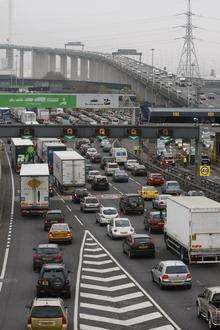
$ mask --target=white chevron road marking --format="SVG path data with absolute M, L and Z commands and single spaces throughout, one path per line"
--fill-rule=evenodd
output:
M 85 246 L 97 246 L 97 243 L 85 243 Z
M 92 304 L 88 303 L 80 303 L 80 307 L 81 307 L 98 310 L 110 312 L 118 314 L 124 313 L 141 309 L 147 308 L 152 306 L 153 305 L 149 302 L 143 302 L 141 303 L 132 305 L 124 307 L 118 308 L 113 307 L 109 306 Z
M 148 329 L 151 330 L 175 330 L 175 328 L 171 325 L 166 325 L 164 326 L 159 327 Z
M 102 249 L 100 248 L 84 248 L 84 251 L 91 251 L 89 252 L 93 251 L 92 252 L 102 251 Z
M 124 285 L 119 285 L 111 287 L 101 286 L 89 284 L 83 283 L 80 284 L 80 287 L 83 288 L 91 289 L 96 290 L 110 292 L 114 292 L 120 290 L 127 289 L 133 287 L 135 287 L 134 283 L 130 282 L 132 283 L 122 284 Z
M 81 297 L 93 299 L 105 301 L 116 302 L 126 301 L 127 300 L 142 297 L 143 295 L 143 293 L 139 291 L 140 292 L 130 293 L 132 294 L 127 294 L 115 297 L 101 295 L 93 294 L 82 292 L 80 294 Z
M 84 279 L 96 281 L 103 282 L 109 282 L 118 280 L 127 278 L 127 276 L 123 274 L 124 275 L 119 275 L 106 278 L 93 276 L 82 275 L 81 278 Z
M 108 264 L 113 262 L 110 258 L 109 260 L 97 261 L 92 261 L 84 260 L 83 263 L 84 264 L 97 265 L 101 265 Z
M 104 269 L 88 268 L 83 267 L 82 270 L 83 271 L 88 272 L 103 273 L 107 273 L 115 271 L 119 271 L 120 269 L 119 267 L 115 267 Z
M 80 324 L 80 330 L 109 330 L 109 329 L 101 327 L 96 327 L 83 324 Z
M 111 318 L 103 317 L 95 315 L 86 314 L 80 313 L 80 318 L 89 320 L 107 323 L 118 325 L 126 326 L 130 326 L 139 324 L 144 322 L 149 321 L 163 317 L 162 316 L 162 314 L 158 312 L 154 312 L 152 313 L 151 313 L 133 318 L 126 320 L 122 320 Z
M 86 238 L 86 241 L 93 241 L 93 239 L 89 237 L 90 238 Z
M 90 255 L 92 254 L 84 254 L 83 257 L 92 258 L 96 259 L 104 257 L 108 256 L 107 255 L 106 253 L 101 253 L 103 254 L 92 255 L 94 254 Z

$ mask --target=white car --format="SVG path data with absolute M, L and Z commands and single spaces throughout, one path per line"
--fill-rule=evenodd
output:
M 128 159 L 126 163 L 124 165 L 125 169 L 129 171 L 130 170 L 131 171 L 133 167 L 139 164 L 139 162 L 135 159 Z
M 107 139 L 103 139 L 100 144 L 101 149 L 106 143 L 110 143 L 111 142 Z
M 119 165 L 116 163 L 112 163 L 108 162 L 106 165 L 105 170 L 105 174 L 108 175 L 113 175 L 116 169 L 117 170 L 119 169 Z
M 134 228 L 132 227 L 130 222 L 128 218 L 114 218 L 116 219 L 111 219 L 108 225 L 107 226 L 107 235 L 113 239 L 116 238 L 121 238 L 126 237 L 130 235 L 135 233 Z
M 118 213 L 117 209 L 114 207 L 101 207 L 99 213 L 97 213 L 96 218 L 96 222 L 100 224 L 101 225 L 105 225 L 109 224 L 110 220 L 111 220 L 118 217 L 119 216 Z
M 95 176 L 97 176 L 101 175 L 100 171 L 96 170 L 93 170 L 89 171 L 87 179 L 88 182 L 92 182 Z
M 86 157 L 90 158 L 92 156 L 97 153 L 97 150 L 94 148 L 88 148 L 86 153 Z

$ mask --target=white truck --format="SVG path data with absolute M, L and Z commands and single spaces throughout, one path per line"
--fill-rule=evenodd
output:
M 44 214 L 49 208 L 49 170 L 47 164 L 22 164 L 20 174 L 20 205 L 21 215 L 24 216 L 30 214 Z
M 11 154 L 12 166 L 17 174 L 18 173 L 20 172 L 21 165 L 27 163 L 33 163 L 34 161 L 35 152 L 35 148 L 32 141 L 29 139 L 16 138 L 12 138 L 11 141 Z
M 44 137 L 46 138 L 38 138 L 37 141 L 37 155 L 40 162 L 43 161 L 43 145 L 44 143 L 53 142 L 61 142 L 60 139 L 56 138 Z
M 36 113 L 31 111 L 24 111 L 26 112 L 22 112 L 21 115 L 21 123 L 26 124 L 35 124 L 37 123 L 36 118 Z
M 40 123 L 49 123 L 50 119 L 50 117 L 49 110 L 47 109 L 37 109 L 37 119 L 39 122 Z
M 43 145 L 43 162 L 48 164 L 50 173 L 54 172 L 53 171 L 53 162 L 54 152 L 57 151 L 64 151 L 66 150 L 66 146 L 64 143 L 58 142 L 44 142 Z
M 220 203 L 205 197 L 195 196 L 182 196 L 178 197 L 170 197 L 167 201 L 167 220 L 165 225 L 164 234 L 165 243 L 167 248 L 172 250 L 177 254 L 183 262 L 190 263 L 220 263 Z
M 55 151 L 53 159 L 53 174 L 55 179 L 55 183 L 61 192 L 65 194 L 73 194 L 76 187 L 84 186 L 86 182 L 85 171 L 85 165 L 86 161 L 84 157 L 83 157 L 75 151 Z

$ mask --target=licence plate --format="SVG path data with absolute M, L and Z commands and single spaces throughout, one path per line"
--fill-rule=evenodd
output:
M 147 248 L 147 246 L 139 246 L 139 249 L 143 249 Z
M 124 234 L 122 235 L 127 234 L 129 233 L 126 231 L 122 231 L 121 234 Z
M 43 279 L 42 281 L 42 285 L 47 286 L 48 286 L 49 283 L 47 279 Z

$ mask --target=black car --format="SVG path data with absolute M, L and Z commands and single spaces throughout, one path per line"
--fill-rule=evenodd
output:
M 63 261 L 63 255 L 61 251 L 61 250 L 57 244 L 39 244 L 37 248 L 33 248 L 33 269 L 34 271 L 39 270 L 41 269 L 42 265 L 48 263 L 62 263 Z
M 138 164 L 134 166 L 131 171 L 132 175 L 137 176 L 145 176 L 147 175 L 147 171 L 145 166 L 140 164 Z
M 52 225 L 52 224 L 59 223 L 63 223 L 64 221 L 64 216 L 61 210 L 49 210 L 44 216 L 44 229 L 45 231 L 49 231 Z
M 44 297 L 61 297 L 70 298 L 71 296 L 71 287 L 70 282 L 68 277 L 68 273 L 69 273 L 66 269 L 64 264 L 46 264 L 42 266 L 36 288 L 37 290 L 36 294 L 37 298 Z
M 144 212 L 144 200 L 140 195 L 136 194 L 126 194 L 121 197 L 119 201 L 119 208 L 122 213 L 126 215 L 126 214 L 130 213 L 137 214 L 143 214 Z
M 101 161 L 100 168 L 104 170 L 107 163 L 108 162 L 112 162 L 110 163 L 115 162 L 115 158 L 113 157 L 103 157 Z
M 95 176 L 92 182 L 91 187 L 94 190 L 109 190 L 109 184 L 108 180 L 106 176 L 98 175 L 100 176 Z
M 101 157 L 100 153 L 97 153 L 93 155 L 90 157 L 91 162 L 94 163 L 100 163 L 101 161 Z
M 132 234 L 127 237 L 123 242 L 123 252 L 127 254 L 130 258 L 134 257 L 135 255 L 142 256 L 148 256 L 154 258 L 155 256 L 155 247 L 153 242 L 152 241 L 150 236 L 145 234 Z
M 72 197 L 72 201 L 76 204 L 80 204 L 80 203 L 82 199 L 83 198 L 89 195 L 89 193 L 87 189 L 85 188 L 78 188 L 80 189 L 76 189 L 75 192 Z

